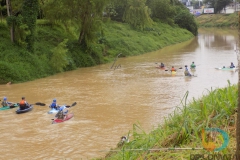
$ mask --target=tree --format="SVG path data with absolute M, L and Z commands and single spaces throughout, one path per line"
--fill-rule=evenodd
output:
M 79 44 L 82 44 L 88 46 L 95 38 L 95 32 L 100 28 L 101 24 L 101 19 L 103 14 L 103 10 L 104 8 L 107 4 L 108 0 L 100 0 L 102 1 L 96 0 L 56 0 L 58 1 L 52 0 L 48 0 L 50 1 L 45 2 L 45 5 L 43 9 L 44 10 L 44 14 L 46 18 L 54 22 L 59 21 L 66 23 L 70 21 L 75 23 L 78 24 L 79 28 L 79 35 L 78 40 Z
M 6 5 L 2 2 L 4 2 L 4 0 L 0 0 L 0 10 L 1 22 L 3 21 L 3 12 L 6 8 Z
M 27 49 L 31 52 L 34 52 L 34 46 L 35 36 L 36 22 L 39 10 L 39 2 L 38 0 L 34 0 L 28 1 L 30 0 L 24 0 L 23 2 L 22 13 L 23 19 L 23 23 L 26 24 L 30 32 L 30 34 L 26 36 Z
M 148 3 L 148 5 L 152 12 L 151 15 L 151 17 L 156 18 L 162 21 L 163 22 L 170 23 L 168 24 L 173 24 L 173 19 L 175 15 L 176 15 L 175 10 L 171 2 L 169 1 L 171 0 L 149 0 Z
M 196 36 L 198 33 L 198 29 L 197 24 L 192 14 L 188 13 L 190 12 L 186 10 L 183 10 L 179 12 L 177 16 L 176 16 L 174 20 L 176 24 L 178 24 L 179 27 L 184 28 L 191 32 L 192 34 Z
M 10 29 L 10 33 L 11 41 L 14 42 L 15 42 L 15 31 L 16 27 L 20 27 L 16 25 L 21 24 L 17 22 L 19 22 L 18 14 L 19 15 L 21 11 L 22 0 L 15 0 L 9 1 L 11 0 L 5 0 L 6 4 L 7 12 L 7 20 L 6 18 L 8 26 Z
M 127 6 L 123 16 L 123 20 L 128 23 L 132 25 L 133 27 L 137 28 L 142 29 L 147 26 L 150 26 L 152 23 L 152 19 L 150 17 L 150 12 L 149 8 L 145 5 L 146 1 L 147 0 L 128 0 L 127 2 Z
M 69 51 L 68 50 L 66 46 L 66 44 L 68 40 L 66 38 L 65 40 L 58 45 L 58 46 L 51 50 L 53 53 L 53 54 L 50 61 L 51 65 L 55 71 L 56 70 L 57 72 L 61 72 L 65 70 L 63 69 L 68 65 L 67 54 L 65 54 Z
M 116 12 L 116 14 L 112 15 L 111 16 L 111 20 L 122 22 L 123 22 L 123 16 L 127 5 L 127 1 L 129 0 L 120 0 L 122 1 L 116 0 L 112 0 L 111 3 L 113 8 Z
M 225 8 L 228 4 L 232 3 L 232 0 L 217 0 L 217 2 L 214 7 L 216 11 L 214 12 L 219 13 L 220 13 L 221 10 L 225 9 Z
M 232 2 L 232 0 L 204 0 L 204 3 L 210 5 L 208 6 L 214 8 L 214 12 L 216 13 L 220 13 L 220 12 L 223 8 L 224 10 L 226 6 Z
M 8 17 L 9 19 L 11 17 L 12 13 L 11 5 L 10 0 L 6 0 L 7 11 Z M 12 23 L 10 27 L 10 29 L 11 41 L 14 42 L 14 23 Z

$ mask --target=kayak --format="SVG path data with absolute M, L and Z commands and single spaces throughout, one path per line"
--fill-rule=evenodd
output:
M 0 108 L 0 112 L 2 110 L 6 110 L 11 109 L 16 107 L 20 107 L 16 104 L 12 104 L 11 106 L 4 106 Z
M 17 110 L 16 111 L 17 114 L 24 113 L 32 110 L 33 109 L 33 105 L 30 105 L 30 107 L 22 110 L 20 110 L 20 108 Z
M 58 109 L 52 108 L 49 112 L 48 110 L 48 114 L 51 114 L 56 113 L 60 110 Z M 64 108 L 63 109 L 67 108 L 65 107 L 67 106 L 60 106 Z
M 165 69 L 165 67 L 157 67 L 155 68 L 161 69 Z
M 48 114 L 52 114 L 57 112 L 60 111 L 54 108 L 52 108 L 49 112 L 48 110 Z
M 234 71 L 238 69 L 239 68 L 232 68 L 226 67 L 228 68 L 223 68 L 219 67 L 221 68 L 214 68 L 218 70 L 230 71 Z
M 176 71 L 171 71 L 171 74 L 176 74 Z
M 61 123 L 70 119 L 75 115 L 72 113 L 70 113 L 66 115 L 64 119 L 54 119 L 52 122 L 52 124 Z

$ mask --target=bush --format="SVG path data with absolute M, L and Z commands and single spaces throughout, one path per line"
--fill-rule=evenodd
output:
M 175 24 L 178 24 L 179 27 L 184 28 L 191 32 L 192 34 L 196 36 L 198 34 L 198 30 L 197 23 L 195 21 L 194 16 L 189 13 L 189 11 L 182 10 L 184 11 L 180 11 L 179 15 L 178 13 L 177 15 L 174 19 Z

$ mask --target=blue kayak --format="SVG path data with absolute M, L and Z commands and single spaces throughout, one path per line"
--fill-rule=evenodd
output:
M 49 112 L 48 110 L 48 114 L 58 113 L 56 112 L 58 112 L 60 107 L 59 108 L 58 109 L 52 108 Z M 62 106 L 61 107 L 63 109 L 65 109 L 67 107 L 64 105 Z
M 20 110 L 20 108 L 17 110 L 16 111 L 17 114 L 24 113 L 32 110 L 33 109 L 33 105 L 30 105 L 30 107 L 22 110 Z

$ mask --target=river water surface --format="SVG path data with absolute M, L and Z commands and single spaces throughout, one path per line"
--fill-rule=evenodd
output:
M 189 90 L 189 96 L 188 100 L 191 101 L 192 97 L 199 98 L 213 88 L 228 86 L 228 80 L 233 84 L 237 83 L 238 77 L 238 72 L 216 70 L 215 67 L 229 66 L 231 61 L 237 66 L 237 57 L 235 52 L 237 36 L 237 31 L 229 30 L 208 29 L 199 31 L 199 36 L 189 41 L 139 56 L 124 58 L 120 58 L 116 61 L 116 65 L 121 65 L 121 68 L 115 69 L 111 69 L 112 63 L 98 66 L 80 69 L 25 83 L 8 85 L 0 85 L 0 98 L 7 95 L 9 102 L 19 102 L 23 95 L 29 103 L 43 102 L 47 104 L 47 106 L 35 106 L 31 112 L 17 115 L 15 109 L 4 111 L 0 111 L 1 132 L 0 137 L 0 159 L 89 159 L 104 156 L 105 152 L 99 152 L 102 150 L 108 150 L 115 147 L 122 135 L 126 135 L 130 129 L 131 130 L 134 123 L 140 123 L 142 128 L 147 132 L 149 132 L 160 123 L 178 106 L 185 93 Z M 49 110 L 48 106 L 53 98 L 57 99 L 58 104 L 63 104 L 70 105 L 74 102 L 78 102 L 76 106 L 70 108 L 70 112 L 74 112 L 74 117 L 70 120 L 60 124 L 51 124 L 51 120 L 55 115 L 46 114 Z M 183 76 L 184 69 L 177 69 L 185 65 L 190 65 L 193 60 L 198 67 L 194 73 L 197 77 L 187 78 Z M 168 67 L 174 66 L 177 70 L 176 76 L 167 71 L 161 70 L 156 68 L 157 63 L 163 62 Z

